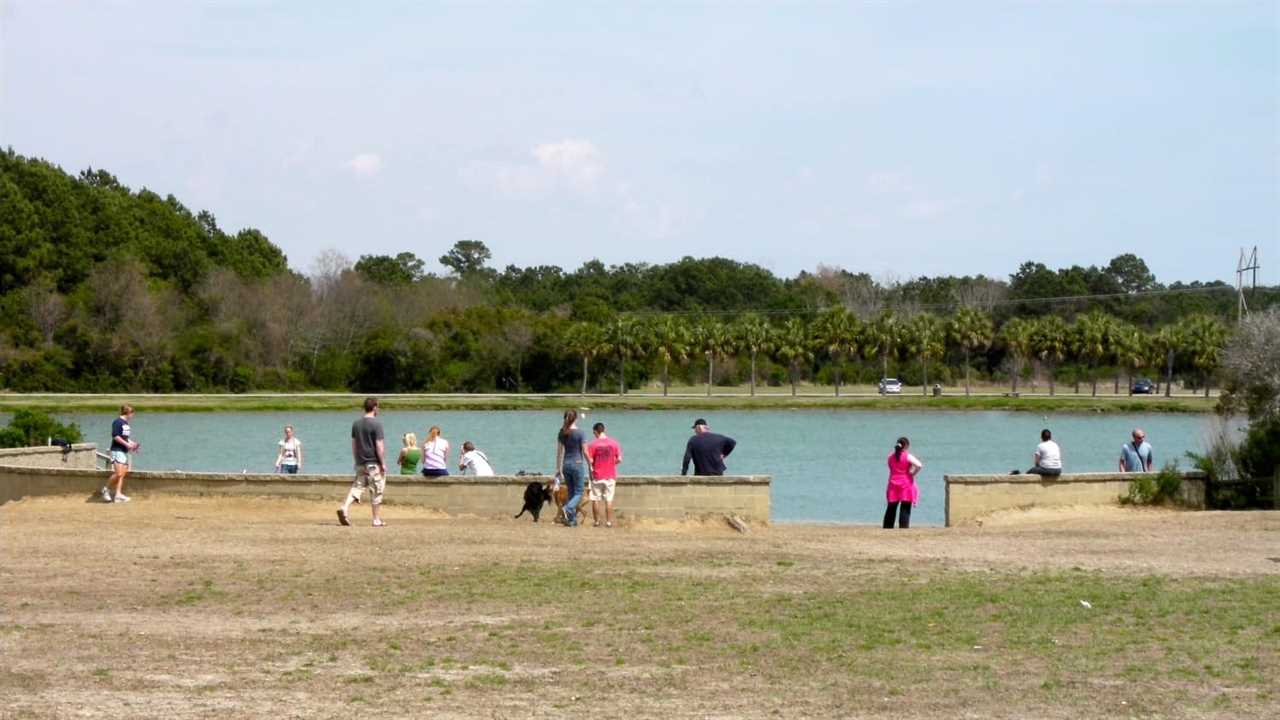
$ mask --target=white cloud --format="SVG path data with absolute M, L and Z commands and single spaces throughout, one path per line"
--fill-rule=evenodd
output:
M 366 152 L 357 155 L 347 162 L 346 166 L 352 170 L 357 177 L 372 177 L 378 174 L 382 169 L 384 164 L 383 160 L 379 154 Z
M 520 195 L 540 194 L 559 189 L 566 189 L 582 194 L 591 194 L 597 190 L 605 174 L 604 153 L 590 140 L 572 138 L 535 145 L 529 152 L 530 161 L 521 163 L 503 163 L 473 166 L 464 170 L 462 175 L 470 184 L 491 187 L 505 194 Z
M 918 189 L 918 185 L 910 175 L 904 171 L 894 170 L 896 171 L 884 171 L 873 173 L 866 178 L 865 185 L 871 191 L 886 194 L 915 194 Z
M 929 200 L 918 200 L 907 204 L 901 208 L 901 214 L 905 217 L 909 219 L 926 221 L 935 219 L 945 212 L 946 208 L 942 203 Z
M 543 171 L 553 176 L 565 180 L 578 189 L 593 189 L 604 173 L 603 157 L 598 148 L 591 141 L 578 139 L 567 139 L 553 143 L 544 143 L 533 148 L 532 153 Z

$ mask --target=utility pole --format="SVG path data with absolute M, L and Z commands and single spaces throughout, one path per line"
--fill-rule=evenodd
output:
M 1257 246 L 1254 246 L 1250 254 L 1246 257 L 1246 252 L 1243 247 L 1240 253 L 1237 270 L 1238 318 L 1238 324 L 1248 312 L 1244 289 L 1244 276 L 1246 272 L 1252 271 L 1251 289 L 1256 291 L 1256 278 L 1259 267 Z

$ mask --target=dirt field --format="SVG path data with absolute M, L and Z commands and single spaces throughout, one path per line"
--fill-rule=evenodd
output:
M 568 529 L 548 523 L 443 517 L 423 510 L 387 506 L 388 528 L 371 529 L 366 508 L 356 508 L 356 527 L 338 527 L 331 504 L 297 501 L 141 497 L 115 507 L 74 498 L 33 499 L 0 507 L 0 718 L 477 717 L 1097 717 L 1275 717 L 1280 709 L 1280 513 L 1192 513 L 1127 509 L 1043 511 L 992 516 L 978 529 L 886 531 L 873 528 L 775 525 L 742 536 L 716 523 Z

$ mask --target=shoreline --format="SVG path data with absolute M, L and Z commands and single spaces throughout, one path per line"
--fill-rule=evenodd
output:
M 1183 395 L 1173 397 L 1113 395 L 1088 396 L 1035 394 L 1011 397 L 1003 393 L 976 393 L 968 397 L 953 394 L 936 397 L 911 394 L 883 396 L 874 393 L 830 394 L 762 394 L 755 396 L 730 392 L 712 395 L 685 393 L 666 395 L 647 393 L 609 394 L 378 394 L 382 407 L 387 410 L 478 411 L 549 410 L 586 406 L 596 410 L 735 410 L 974 411 L 1053 412 L 1102 414 L 1165 413 L 1211 413 L 1216 409 L 1217 396 Z M 309 393 L 179 394 L 114 393 L 98 394 L 54 393 L 0 393 L 0 413 L 26 407 L 52 412 L 114 412 L 123 401 L 153 412 L 249 412 L 349 410 L 358 406 L 364 393 Z

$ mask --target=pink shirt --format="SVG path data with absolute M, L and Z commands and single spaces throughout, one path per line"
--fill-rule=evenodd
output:
M 619 444 L 613 438 L 601 437 L 591 442 L 588 446 L 588 451 L 594 470 L 593 475 L 596 480 L 616 479 L 616 466 L 622 458 L 622 452 Z
M 887 462 L 889 473 L 889 479 L 886 494 L 887 502 L 911 502 L 913 506 L 918 504 L 919 490 L 910 473 L 911 466 L 922 467 L 922 463 L 908 452 L 903 452 L 897 460 L 892 452 L 888 455 Z

